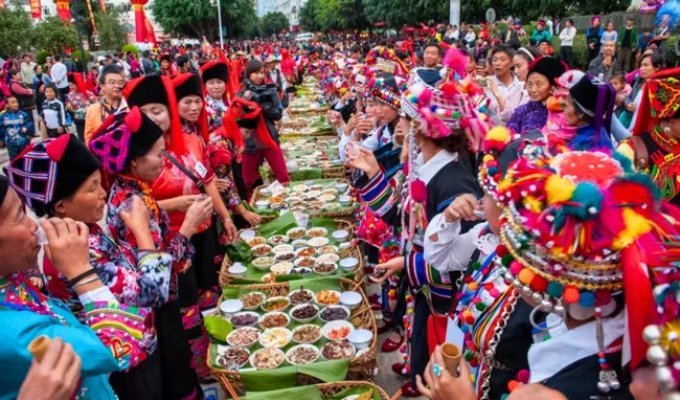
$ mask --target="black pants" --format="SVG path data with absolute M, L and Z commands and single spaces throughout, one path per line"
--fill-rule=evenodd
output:
M 621 69 L 624 73 L 629 73 L 632 69 L 632 61 L 634 61 L 633 54 L 633 50 L 628 47 L 622 47 L 619 51 L 619 55 L 617 60 L 621 65 Z
M 85 141 L 84 134 L 84 129 L 85 121 L 83 120 L 74 120 L 74 124 L 76 129 L 77 136 L 80 140 L 84 142 Z
M 573 67 L 573 47 L 571 46 L 561 46 L 560 49 L 560 59 L 564 62 L 571 68 Z
M 419 293 L 415 295 L 415 302 L 411 334 L 410 365 L 411 382 L 415 387 L 417 375 L 422 375 L 429 361 L 428 335 L 427 322 L 431 312 L 428 302 L 424 295 Z M 446 313 L 450 306 L 450 300 L 446 301 L 436 297 L 432 297 L 432 303 L 437 313 Z
M 133 368 L 127 371 L 115 372 L 110 375 L 109 381 L 116 394 L 120 400 L 161 400 L 164 398 L 162 394 L 161 365 L 161 357 L 158 350 L 147 357 L 145 361 Z
M 69 87 L 65 87 L 67 88 L 60 89 L 58 88 L 59 95 L 58 93 L 58 95 L 60 100 L 64 103 L 66 103 L 67 99 L 67 96 L 69 91 Z
M 67 131 L 66 129 L 60 134 L 57 129 L 54 129 L 46 128 L 46 131 L 48 138 L 55 138 L 61 135 L 62 134 L 67 133 Z
M 588 49 L 588 63 L 594 59 L 599 55 L 600 51 L 600 46 L 596 44 L 592 50 L 589 46 Z M 588 64 L 584 65 L 586 66 L 582 66 L 586 69 L 588 68 Z

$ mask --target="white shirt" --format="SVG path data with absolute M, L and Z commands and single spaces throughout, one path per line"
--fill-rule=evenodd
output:
M 559 37 L 561 41 L 561 46 L 573 46 L 573 42 L 576 34 L 576 28 L 572 26 L 573 27 L 565 27 L 560 33 Z
M 64 64 L 60 62 L 55 62 L 57 63 L 53 64 L 50 70 L 50 76 L 52 80 L 55 84 L 58 89 L 64 89 L 69 86 L 67 76 L 67 72 L 68 74 L 67 68 Z
M 468 267 L 474 252 L 478 247 L 478 243 L 481 233 L 487 224 L 481 223 L 474 226 L 467 232 L 463 234 L 460 233 L 461 224 L 460 221 L 449 223 L 446 220 L 443 213 L 439 213 L 429 223 L 425 233 L 424 242 L 424 255 L 427 262 L 440 272 L 465 271 Z M 495 250 L 495 246 L 492 248 L 480 249 L 486 256 Z

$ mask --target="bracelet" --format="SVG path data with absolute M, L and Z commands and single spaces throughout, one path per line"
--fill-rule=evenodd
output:
M 80 281 L 94 274 L 96 274 L 96 271 L 93 267 L 85 272 L 77 276 L 72 279 L 67 281 L 68 286 L 72 288 Z
M 71 289 L 75 289 L 82 286 L 92 283 L 98 280 L 99 279 L 98 276 L 94 276 L 87 279 L 83 280 L 77 283 L 71 287 Z

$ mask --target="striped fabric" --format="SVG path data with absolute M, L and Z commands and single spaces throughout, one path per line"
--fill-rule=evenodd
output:
M 57 163 L 51 160 L 45 149 L 46 144 L 55 139 L 46 139 L 33 147 L 23 155 L 21 162 L 10 164 L 5 168 L 5 172 L 12 186 L 25 201 L 30 208 L 35 208 L 51 202 L 54 194 L 57 171 Z

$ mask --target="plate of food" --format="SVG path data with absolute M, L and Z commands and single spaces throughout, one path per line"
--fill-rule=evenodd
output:
M 290 317 L 284 313 L 276 311 L 267 313 L 261 316 L 257 322 L 260 327 L 264 330 L 273 328 L 286 327 L 290 324 Z
M 286 235 L 292 240 L 296 240 L 304 238 L 305 234 L 305 230 L 304 228 L 296 227 L 298 228 L 293 228 L 287 231 Z
M 290 316 L 298 323 L 304 324 L 309 323 L 316 319 L 319 314 L 319 308 L 315 305 L 306 303 L 308 304 L 300 304 L 292 308 L 290 312 Z
M 240 312 L 235 314 L 231 316 L 230 321 L 232 325 L 236 328 L 253 326 L 257 323 L 260 316 L 256 313 L 251 311 Z
M 268 256 L 264 257 L 259 257 L 255 259 L 251 262 L 251 263 L 255 269 L 262 271 L 269 271 L 270 267 L 274 264 L 275 260 L 273 257 L 269 257 Z
M 314 363 L 319 357 L 319 350 L 315 346 L 308 344 L 303 344 L 292 347 L 286 354 L 286 360 L 292 365 L 304 365 Z
M 286 261 L 282 261 L 284 262 L 279 262 L 272 265 L 270 269 L 270 272 L 274 275 L 286 275 L 290 273 L 290 272 L 294 267 L 293 263 Z
M 335 290 L 323 289 L 316 294 L 315 299 L 316 303 L 322 306 L 326 306 L 335 305 L 339 304 L 340 300 L 340 292 Z
M 300 344 L 309 344 L 316 343 L 322 336 L 320 327 L 312 324 L 308 324 L 299 326 L 293 330 L 293 342 Z
M 286 297 L 281 296 L 277 296 L 269 299 L 263 302 L 261 306 L 262 310 L 266 312 L 277 311 L 282 311 L 286 309 L 290 304 L 290 300 Z M 338 303 L 339 301 L 339 292 L 338 294 Z
M 260 335 L 259 340 L 260 345 L 264 347 L 273 347 L 282 348 L 286 346 L 292 339 L 292 332 L 285 328 L 272 328 L 266 330 Z
M 251 327 L 244 327 L 233 330 L 227 337 L 227 343 L 234 347 L 240 347 L 249 348 L 257 342 L 260 337 L 260 332 L 258 329 Z
M 294 262 L 294 266 L 297 267 L 304 267 L 308 268 L 312 267 L 316 264 L 317 260 L 316 258 L 312 257 L 308 257 L 302 256 L 304 257 L 298 257 Z
M 311 238 L 314 238 L 325 237 L 328 233 L 327 229 L 320 227 L 316 227 L 318 228 L 312 228 L 308 230 L 307 229 L 306 235 Z
M 240 296 L 240 299 L 243 303 L 243 310 L 255 310 L 259 308 L 262 304 L 266 298 L 265 294 L 261 292 L 250 292 Z
M 327 322 L 343 320 L 347 320 L 351 314 L 349 310 L 345 307 L 336 305 L 334 306 L 329 306 L 323 309 L 319 315 L 319 317 L 322 321 Z
M 255 245 L 251 250 L 251 253 L 256 257 L 261 257 L 266 256 L 270 254 L 272 250 L 272 247 L 266 244 Z
M 314 298 L 314 293 L 310 290 L 301 288 L 297 290 L 291 291 L 288 296 L 291 303 L 291 305 L 295 306 L 300 304 L 311 303 Z
M 250 358 L 250 364 L 255 368 L 259 370 L 266 369 L 272 369 L 276 368 L 282 364 L 285 359 L 285 355 L 283 351 L 275 347 L 270 347 L 261 349 L 252 354 Z
M 354 330 L 354 326 L 350 323 L 346 321 L 332 321 L 324 325 L 322 329 L 322 335 L 327 339 L 331 341 L 346 340 L 349 336 Z
M 245 348 L 236 347 L 218 346 L 217 364 L 230 371 L 238 371 L 248 362 L 250 355 L 250 351 Z
M 321 355 L 324 359 L 329 360 L 339 360 L 352 358 L 356 354 L 356 350 L 354 346 L 348 341 L 344 340 L 345 341 L 331 341 L 325 344 L 321 350 Z
M 266 244 L 266 239 L 262 237 L 257 236 L 247 240 L 246 241 L 247 245 L 252 248 L 259 245 Z
M 308 241 L 308 244 L 313 247 L 322 247 L 329 244 L 329 239 L 325 237 L 314 237 Z
M 290 253 L 294 252 L 294 248 L 293 245 L 289 244 L 282 244 L 275 246 L 272 250 L 272 252 L 276 255 L 283 253 Z
M 308 246 L 307 247 L 303 247 L 296 250 L 295 254 L 299 257 L 305 257 L 312 256 L 316 254 L 316 250 L 314 247 Z
M 278 245 L 287 243 L 290 239 L 285 235 L 273 235 L 268 239 L 268 243 L 273 246 L 277 246 Z

